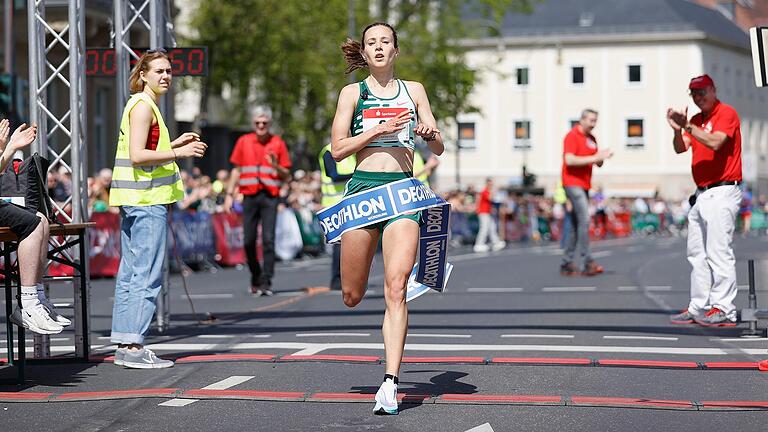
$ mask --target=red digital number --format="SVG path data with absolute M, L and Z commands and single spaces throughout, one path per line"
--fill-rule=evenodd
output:
M 86 72 L 86 76 L 92 76 L 98 74 L 99 70 L 99 51 L 95 50 L 86 50 L 85 61 Z
M 190 74 L 197 75 L 202 73 L 204 69 L 205 54 L 202 49 L 197 48 L 189 50 L 188 55 L 188 70 Z
M 174 49 L 170 51 L 169 56 L 171 62 L 172 70 L 172 75 L 184 75 L 185 71 L 185 64 L 181 57 L 183 57 L 183 50 L 179 49 Z
M 115 50 L 108 50 L 103 53 L 101 64 L 101 69 L 103 74 L 108 75 L 113 75 L 116 73 Z

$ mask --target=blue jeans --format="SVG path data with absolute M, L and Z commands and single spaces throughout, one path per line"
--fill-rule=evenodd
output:
M 163 274 L 163 264 L 166 252 L 168 213 L 166 205 L 152 205 L 150 206 L 122 206 L 120 210 L 121 216 L 121 259 L 116 280 L 112 325 L 111 342 L 121 344 L 142 344 L 150 326 L 156 307 L 156 299 L 161 289 Z

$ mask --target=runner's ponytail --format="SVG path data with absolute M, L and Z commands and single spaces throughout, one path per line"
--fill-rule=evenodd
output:
M 344 55 L 347 66 L 345 70 L 345 74 L 348 74 L 357 69 L 364 69 L 368 67 L 367 63 L 361 52 L 362 48 L 360 42 L 354 40 L 349 37 L 340 47 Z

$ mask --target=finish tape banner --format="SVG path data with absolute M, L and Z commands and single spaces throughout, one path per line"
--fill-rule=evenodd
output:
M 448 279 L 447 247 L 450 210 L 451 205 L 415 178 L 407 178 L 345 197 L 342 201 L 333 206 L 322 209 L 317 215 L 327 243 L 336 243 L 340 241 L 342 234 L 348 231 L 372 225 L 405 214 L 423 210 L 421 216 L 419 248 L 419 257 L 412 273 L 416 272 L 414 282 L 438 291 L 443 291 Z

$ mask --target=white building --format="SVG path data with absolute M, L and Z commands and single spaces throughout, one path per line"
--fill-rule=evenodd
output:
M 681 198 L 691 193 L 694 187 L 690 172 L 690 154 L 676 155 L 672 148 L 672 132 L 665 118 L 667 107 L 688 107 L 689 116 L 699 111 L 688 95 L 687 86 L 690 78 L 707 72 L 715 80 L 720 100 L 735 107 L 742 120 L 744 179 L 762 193 L 768 192 L 768 104 L 768 90 L 755 88 L 747 34 L 721 13 L 683 0 L 546 0 L 531 15 L 507 14 L 500 29 L 501 37 L 466 40 L 468 65 L 479 70 L 480 80 L 470 98 L 482 112 L 458 116 L 459 126 L 453 125 L 449 137 L 460 133 L 464 139 L 459 159 L 461 183 L 480 185 L 484 177 L 493 176 L 499 184 L 520 182 L 523 164 L 538 177 L 538 184 L 551 193 L 560 178 L 563 138 L 584 107 L 590 107 L 600 112 L 595 134 L 599 145 L 613 148 L 615 156 L 593 172 L 593 187 L 602 186 L 608 195 L 649 196 L 658 190 L 665 198 Z M 456 150 L 450 146 L 437 173 L 439 186 L 444 189 L 456 183 Z

